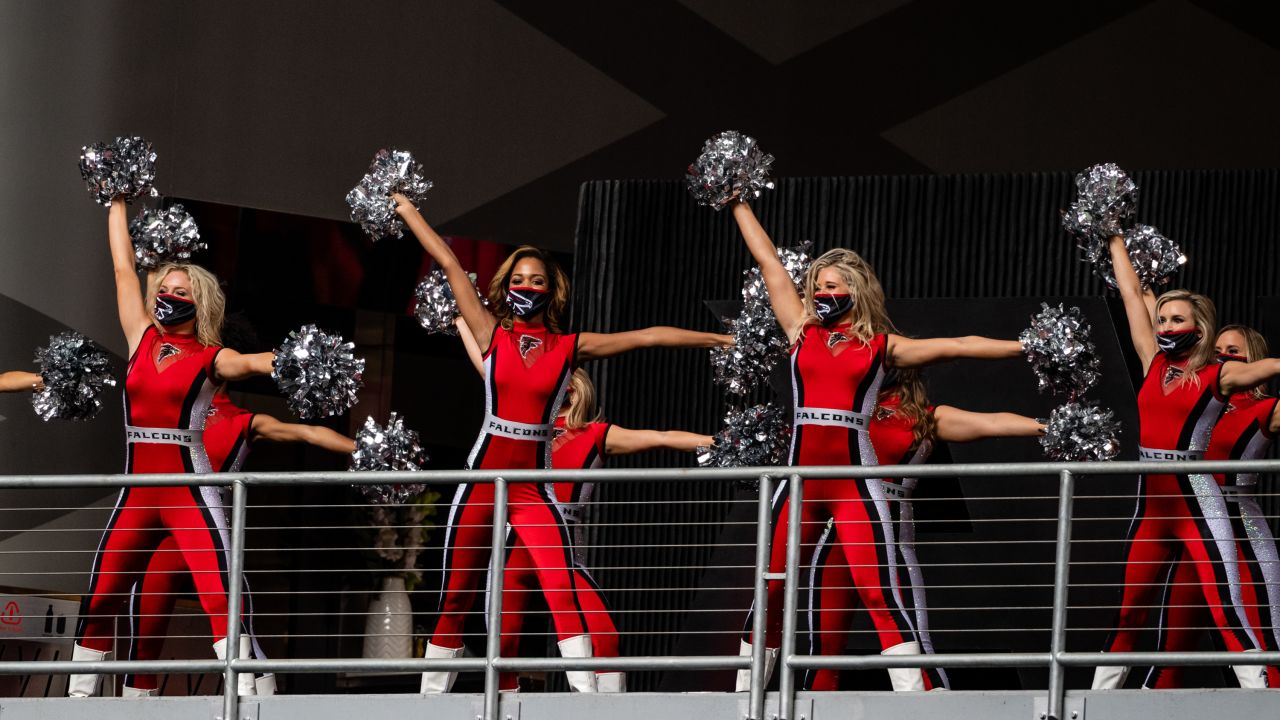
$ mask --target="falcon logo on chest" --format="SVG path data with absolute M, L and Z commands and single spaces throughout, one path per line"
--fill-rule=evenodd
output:
M 841 332 L 832 332 L 827 336 L 826 343 L 828 348 L 831 349 L 835 347 L 839 343 L 847 341 L 849 338 Z
M 1166 370 L 1162 382 L 1163 385 L 1167 386 L 1181 378 L 1184 373 L 1183 369 L 1181 367 L 1173 366 L 1166 367 Z
M 155 362 L 160 363 L 164 362 L 167 358 L 179 355 L 181 352 L 179 348 L 169 343 L 163 343 L 160 348 Z
M 519 351 L 523 358 L 527 358 L 529 353 L 538 348 L 543 344 L 542 339 L 531 335 L 523 335 L 519 337 L 518 345 Z

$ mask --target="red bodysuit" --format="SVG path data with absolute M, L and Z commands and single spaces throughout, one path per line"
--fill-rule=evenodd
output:
M 165 538 L 151 556 L 142 579 L 134 588 L 130 598 L 131 636 L 128 658 L 132 660 L 150 660 L 159 659 L 178 597 L 184 590 L 185 580 L 191 575 L 184 556 L 171 535 Z M 239 472 L 247 456 L 250 445 L 250 432 L 254 414 L 234 406 L 224 392 L 215 393 L 204 429 L 204 445 L 210 464 L 216 472 Z M 125 686 L 141 689 L 154 689 L 159 686 L 155 674 L 125 675 Z M 247 592 L 244 596 L 249 621 L 243 630 L 251 637 L 255 660 L 265 658 L 252 631 L 252 600 Z M 212 509 L 222 512 L 225 519 L 230 503 L 225 488 L 219 488 L 221 507 Z
M 888 554 L 899 568 L 894 577 L 900 582 L 904 581 L 902 569 L 906 570 L 907 587 L 893 586 L 893 597 L 908 617 L 914 620 L 914 632 L 923 652 L 932 653 L 934 648 L 929 630 L 925 583 L 921 566 L 916 553 L 914 515 L 911 499 L 918 478 L 870 479 L 867 484 L 868 494 L 873 497 L 889 542 Z M 818 542 L 810 568 L 809 626 L 811 654 L 838 655 L 843 653 L 856 609 L 856 589 L 848 561 L 841 546 L 830 541 L 832 530 L 830 524 Z M 900 411 L 901 396 L 883 392 L 872 418 L 870 434 L 879 465 L 919 464 L 926 462 L 934 445 L 928 437 L 917 442 L 912 419 Z M 814 690 L 837 690 L 840 671 L 832 669 L 807 671 L 805 686 Z M 947 676 L 941 668 L 924 668 L 926 689 L 949 688 Z
M 1181 550 L 1182 560 L 1193 567 L 1198 588 L 1207 603 L 1228 651 L 1261 649 L 1257 632 L 1258 622 L 1252 585 L 1241 581 L 1243 567 L 1220 486 L 1211 475 L 1176 475 L 1159 473 L 1160 461 L 1202 459 L 1209 447 L 1211 435 L 1226 405 L 1219 392 L 1220 365 L 1214 364 L 1198 370 L 1196 383 L 1181 377 L 1186 372 L 1163 353 L 1156 354 L 1138 395 L 1140 426 L 1140 459 L 1153 463 L 1152 472 L 1141 476 L 1137 507 L 1128 536 L 1122 597 L 1118 625 L 1104 647 L 1108 651 L 1130 651 L 1147 618 L 1149 607 L 1155 601 L 1170 562 Z
M 573 535 L 575 552 L 575 582 L 579 604 L 585 617 L 594 657 L 618 657 L 620 650 L 618 632 L 600 588 L 586 567 L 584 555 L 586 541 L 583 517 L 593 491 L 593 483 L 556 482 L 553 487 L 562 512 Z M 508 555 L 504 575 L 502 655 L 512 657 L 519 656 L 519 637 L 528 603 L 532 594 L 540 591 L 531 555 L 518 538 Z M 553 444 L 553 468 L 558 469 L 595 469 L 603 466 L 607 435 L 612 425 L 597 421 L 572 430 L 565 426 L 565 417 L 556 418 Z M 503 673 L 501 688 L 508 691 L 517 687 L 516 676 L 511 673 Z M 598 676 L 610 671 L 597 671 Z
M 224 639 L 227 626 L 227 553 L 229 537 L 217 487 L 127 487 L 122 490 L 95 557 L 89 587 L 82 604 L 78 635 L 80 645 L 99 651 L 111 650 L 116 618 L 127 613 L 130 588 L 141 578 L 155 550 L 170 536 L 193 574 L 199 600 L 209 620 L 214 641 Z M 124 397 L 128 473 L 208 473 L 212 468 L 202 439 L 214 392 L 213 365 L 220 348 L 201 345 L 194 337 L 164 334 L 149 326 L 128 366 Z
M 511 331 L 498 326 L 484 356 L 485 420 L 469 458 L 469 469 L 550 469 L 554 421 L 562 403 L 576 359 L 577 334 L 557 334 L 516 320 Z M 528 550 L 560 640 L 584 635 L 587 625 L 577 601 L 573 568 L 573 542 L 548 483 L 510 483 L 509 488 L 509 526 Z M 489 566 L 493 502 L 493 484 L 460 484 L 450 509 L 444 545 L 444 568 L 439 617 L 430 643 L 445 648 L 461 648 L 464 615 L 475 603 L 477 590 Z
M 790 465 L 842 465 L 877 464 L 869 432 L 879 388 L 884 376 L 887 335 L 876 335 L 868 344 L 850 336 L 848 324 L 827 328 L 817 325 L 806 325 L 791 353 L 794 423 L 790 459 Z M 828 521 L 834 522 L 835 538 L 848 557 L 856 590 L 876 629 L 881 646 L 885 649 L 913 640 L 910 623 L 904 612 L 886 597 L 885 589 L 896 587 L 894 563 L 887 553 L 887 539 L 879 510 L 861 480 L 811 480 L 806 482 L 802 512 L 801 561 L 808 565 L 811 551 Z M 787 483 L 780 483 L 774 497 L 770 573 L 782 574 L 785 567 L 789 505 Z M 779 647 L 781 633 L 782 581 L 768 582 L 767 647 Z M 749 643 L 752 620 L 749 614 L 742 639 Z
M 1234 504 L 1239 510 L 1230 514 L 1234 536 L 1245 561 L 1241 582 L 1253 585 L 1257 599 L 1259 640 L 1267 651 L 1280 647 L 1280 633 L 1274 625 L 1280 615 L 1280 557 L 1265 514 L 1256 498 L 1258 475 L 1231 473 L 1217 477 L 1230 509 Z M 1202 631 L 1212 619 L 1199 584 L 1194 563 L 1182 562 L 1180 550 L 1165 577 L 1158 646 L 1160 650 L 1197 651 Z M 1269 429 L 1278 402 L 1276 398 L 1259 398 L 1248 392 L 1234 395 L 1213 431 L 1206 460 L 1236 459 L 1245 460 L 1264 458 L 1274 439 Z M 1183 687 L 1183 667 L 1153 667 L 1148 675 L 1144 686 L 1159 688 Z M 1274 668 L 1269 668 L 1269 687 L 1280 687 L 1280 680 Z

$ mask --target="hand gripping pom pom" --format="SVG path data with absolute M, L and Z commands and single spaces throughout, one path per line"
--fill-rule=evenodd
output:
M 127 202 L 145 195 L 156 196 L 158 192 L 154 189 L 156 153 L 152 150 L 152 144 L 140 137 L 118 137 L 110 144 L 99 143 L 83 147 L 79 165 L 81 174 L 96 202 L 108 207 L 115 197 L 123 197 Z
M 1071 402 L 1055 408 L 1046 424 L 1045 435 L 1039 440 L 1048 458 L 1059 461 L 1110 460 L 1119 453 L 1120 445 L 1118 438 L 1121 424 L 1115 420 L 1111 410 L 1100 408 L 1096 405 Z
M 742 291 L 743 310 L 730 324 L 730 333 L 735 337 L 733 346 L 712 348 L 710 355 L 715 383 L 725 388 L 727 392 L 743 396 L 768 379 L 772 369 L 786 358 L 789 345 L 786 335 L 776 320 L 762 275 L 758 267 L 754 267 L 744 273 L 746 278 Z M 811 260 L 809 255 L 810 243 L 806 242 L 797 248 L 777 248 L 777 253 L 799 291 L 803 289 L 803 285 Z
M 417 207 L 434 184 L 423 176 L 421 167 L 408 151 L 390 150 L 384 148 L 377 151 L 368 172 L 346 197 L 346 201 L 351 207 L 351 220 L 359 224 L 375 241 L 387 237 L 402 237 L 404 226 L 396 212 L 396 203 L 391 197 L 392 193 L 402 193 Z
M 85 420 L 94 417 L 102 407 L 100 397 L 104 389 L 116 385 L 107 354 L 92 341 L 74 332 L 64 332 L 50 337 L 49 347 L 37 349 L 35 359 L 40 366 L 45 389 L 34 394 L 31 402 L 38 416 L 45 421 L 55 418 L 74 420 Z
M 443 271 L 434 269 L 415 287 L 415 296 L 416 300 L 414 313 L 420 325 L 429 333 L 442 333 L 457 336 L 456 320 L 460 313 L 450 285 Z M 477 295 L 483 304 L 488 305 L 488 300 L 480 296 L 477 288 Z
M 417 471 L 423 469 L 428 461 L 427 455 L 419 443 L 419 437 L 416 432 L 405 427 L 402 419 L 393 411 L 385 427 L 379 426 L 372 417 L 368 417 L 363 426 L 356 434 L 356 448 L 352 455 L 350 471 Z M 403 483 L 386 485 L 360 485 L 356 486 L 370 504 L 389 505 L 403 505 L 425 491 L 428 486 L 420 483 Z
M 1041 312 L 1032 317 L 1030 327 L 1022 332 L 1019 338 L 1026 356 L 1039 380 L 1039 390 L 1074 398 L 1096 384 L 1100 373 L 1100 360 L 1090 339 L 1090 327 L 1079 308 L 1064 309 L 1061 304 L 1054 308 L 1043 302 Z
M 292 410 L 301 418 L 316 418 L 336 415 L 346 411 L 357 402 L 357 392 L 361 386 L 365 360 L 352 355 L 353 343 L 344 341 L 341 336 L 324 333 L 310 324 L 292 332 L 275 352 L 273 377 Z
M 201 241 L 198 228 L 194 220 L 181 204 L 175 204 L 164 210 L 144 209 L 129 225 L 129 233 L 133 243 L 138 267 L 145 269 L 153 269 L 167 262 L 188 262 L 194 252 L 207 248 L 206 244 Z
M 764 189 L 774 189 L 774 183 L 768 176 L 773 157 L 761 151 L 754 138 L 731 130 L 719 133 L 706 141 L 699 156 L 686 172 L 686 185 L 697 202 L 717 210 L 737 200 L 751 200 L 759 197 Z
M 1131 262 L 1138 276 L 1140 284 L 1145 288 L 1166 284 L 1188 260 L 1177 244 L 1164 236 L 1154 227 L 1142 224 L 1138 224 L 1124 233 L 1125 246 Z M 1109 262 L 1102 277 L 1112 288 L 1116 287 L 1116 282 Z
M 784 463 L 788 452 L 791 433 L 791 426 L 782 410 L 773 403 L 751 406 L 742 410 L 731 409 L 725 416 L 722 428 L 716 435 L 714 445 L 709 448 L 699 448 L 697 459 L 701 467 L 735 467 L 776 466 Z

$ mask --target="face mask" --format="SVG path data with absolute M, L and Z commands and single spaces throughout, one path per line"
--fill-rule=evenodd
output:
M 815 293 L 813 297 L 815 311 L 820 321 L 825 325 L 833 324 L 851 310 L 854 305 L 852 297 L 848 294 L 821 294 Z
M 154 314 L 157 321 L 164 326 L 170 326 L 184 323 L 196 317 L 196 305 L 192 300 L 171 294 L 158 294 L 156 297 Z
M 506 302 L 516 316 L 522 319 L 526 319 L 539 313 L 546 307 L 550 300 L 549 293 L 543 289 L 527 287 L 511 287 L 508 291 Z
M 1226 353 L 1218 353 L 1218 362 L 1223 363 L 1233 361 L 1248 363 L 1248 360 L 1245 356 Z
M 1158 333 L 1156 337 L 1160 352 L 1173 356 L 1180 355 L 1190 350 L 1196 345 L 1200 338 L 1198 330 L 1192 329 L 1190 330 L 1174 331 Z

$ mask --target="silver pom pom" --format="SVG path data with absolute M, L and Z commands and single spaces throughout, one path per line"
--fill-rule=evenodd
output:
M 1039 380 L 1039 391 L 1076 397 L 1096 384 L 1100 371 L 1100 360 L 1090 339 L 1090 327 L 1078 306 L 1066 310 L 1061 304 L 1054 308 L 1042 302 L 1042 311 L 1031 318 L 1031 326 L 1021 334 L 1020 339 L 1025 354 Z
M 129 231 L 134 247 L 137 264 L 142 269 L 153 269 L 166 262 L 188 262 L 194 252 L 207 248 L 206 244 L 200 240 L 199 230 L 193 218 L 180 203 L 163 210 L 144 209 L 129 223 Z
M 1132 264 L 1143 287 L 1153 287 L 1167 283 L 1172 277 L 1188 261 L 1176 243 L 1162 235 L 1156 228 L 1142 224 L 1138 224 L 1124 233 L 1125 246 Z M 1115 287 L 1114 273 L 1104 277 L 1110 286 Z
M 709 467 L 731 467 L 774 466 L 783 464 L 787 460 L 791 431 L 789 420 L 779 407 L 769 403 L 741 409 L 731 409 L 725 416 L 722 428 L 715 436 L 715 444 L 709 448 L 700 448 L 697 459 L 700 466 Z
M 1045 435 L 1039 440 L 1048 458 L 1059 461 L 1110 460 L 1118 454 L 1120 449 L 1119 439 L 1120 425 L 1114 418 L 1113 412 L 1093 404 L 1071 402 L 1056 408 L 1046 423 Z
M 1076 176 L 1077 198 L 1068 211 L 1063 214 L 1062 222 L 1067 231 L 1078 236 L 1089 235 L 1103 241 L 1122 232 L 1133 219 L 1136 209 L 1138 187 L 1123 170 L 1113 163 L 1104 163 L 1087 168 Z
M 728 393 L 743 396 L 768 379 L 772 369 L 786 358 L 789 344 L 786 336 L 775 318 L 760 268 L 754 267 L 744 273 L 746 279 L 742 291 L 743 307 L 738 317 L 729 323 L 729 330 L 735 341 L 732 346 L 712 348 L 710 355 L 715 383 L 725 388 Z M 799 291 L 803 291 L 803 285 L 811 260 L 809 253 L 811 244 L 807 242 L 798 247 L 777 249 L 777 253 Z
M 457 329 L 454 323 L 460 313 L 451 286 L 442 270 L 433 270 L 415 287 L 415 316 L 422 327 L 429 333 L 457 334 Z M 487 306 L 488 302 L 476 288 L 476 293 L 482 304 Z M 471 280 L 475 281 L 474 273 Z
M 110 144 L 99 143 L 83 147 L 79 165 L 81 174 L 96 202 L 108 207 L 116 196 L 120 196 L 129 201 L 145 195 L 156 196 L 157 192 L 154 188 L 156 155 L 151 144 L 140 137 L 118 137 Z
M 417 207 L 433 184 L 423 176 L 421 165 L 417 163 L 409 152 L 385 148 L 377 151 L 368 172 L 346 197 L 346 201 L 351 207 L 351 220 L 358 223 L 375 241 L 387 237 L 402 237 L 404 225 L 396 213 L 396 203 L 391 197 L 391 193 L 402 193 Z
M 116 385 L 107 354 L 91 340 L 77 333 L 68 331 L 50 337 L 49 347 L 37 349 L 35 359 L 40 366 L 45 389 L 34 394 L 31 402 L 38 416 L 45 421 L 55 418 L 75 420 L 85 420 L 94 417 L 102 407 L 100 397 L 104 389 Z
M 352 455 L 350 471 L 417 471 L 423 469 L 428 461 L 427 455 L 419 443 L 419 437 L 416 432 L 405 427 L 402 418 L 392 411 L 385 427 L 381 426 L 371 417 L 367 418 L 362 428 L 356 434 L 356 448 Z M 356 486 L 370 503 L 398 505 L 406 503 L 426 490 L 427 486 L 421 483 L 403 483 L 386 485 L 360 485 Z
M 292 332 L 275 352 L 272 376 L 294 412 L 301 418 L 313 418 L 337 415 L 352 407 L 357 401 L 357 392 L 361 386 L 365 360 L 353 356 L 353 343 L 344 341 L 341 336 L 324 333 L 312 323 Z
M 774 182 L 767 177 L 774 157 L 761 151 L 754 138 L 731 130 L 720 133 L 705 141 L 701 154 L 688 168 L 686 174 L 687 187 L 697 202 L 718 210 L 736 200 L 751 200 L 759 197 L 763 190 L 774 188 Z

